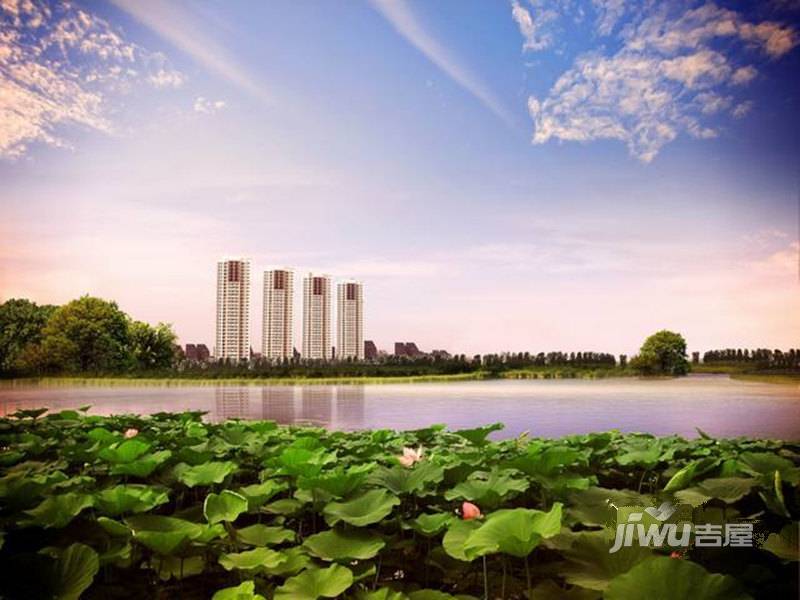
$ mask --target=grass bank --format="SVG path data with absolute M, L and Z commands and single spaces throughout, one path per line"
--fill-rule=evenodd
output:
M 482 370 L 465 373 L 398 376 L 284 377 L 234 377 L 224 378 L 202 377 L 153 377 L 131 376 L 61 376 L 4 380 L 6 385 L 23 385 L 30 384 L 60 386 L 77 385 L 152 385 L 165 386 L 251 385 L 346 385 L 455 382 L 508 379 L 596 379 L 634 375 L 628 371 L 621 369 L 580 369 L 553 368 L 549 369 L 525 369 L 497 372 Z

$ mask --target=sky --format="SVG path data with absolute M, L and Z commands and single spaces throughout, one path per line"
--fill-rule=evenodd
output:
M 466 354 L 506 351 L 590 350 L 633 354 L 647 335 L 664 327 L 684 333 L 691 350 L 732 347 L 795 348 L 800 338 L 800 2 L 790 0 L 731 3 L 605 0 L 423 1 L 381 0 L 343 2 L 130 0 L 57 2 L 0 0 L 0 301 L 17 296 L 59 305 L 86 293 L 114 300 L 135 319 L 172 323 L 182 343 L 214 343 L 216 261 L 226 257 L 248 257 L 252 266 L 252 343 L 260 349 L 262 271 L 291 266 L 297 281 L 310 270 L 365 283 L 365 337 L 388 351 L 399 340 Z

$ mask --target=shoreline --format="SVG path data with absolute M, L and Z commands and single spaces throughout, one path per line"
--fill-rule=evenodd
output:
M 526 381 L 639 379 L 648 381 L 673 378 L 655 377 L 642 377 L 629 373 L 619 372 L 599 373 L 592 371 L 566 376 L 562 373 L 542 372 L 522 372 L 512 371 L 496 375 L 482 371 L 472 373 L 373 377 L 333 377 L 277 378 L 250 377 L 238 378 L 204 378 L 116 376 L 98 377 L 65 376 L 32 378 L 0 379 L 0 388 L 33 385 L 58 387 L 75 385 L 94 386 L 155 386 L 178 387 L 232 385 L 274 386 L 319 385 L 377 385 L 482 381 Z M 687 376 L 726 376 L 732 380 L 780 385 L 800 385 L 800 375 L 700 371 L 691 373 Z

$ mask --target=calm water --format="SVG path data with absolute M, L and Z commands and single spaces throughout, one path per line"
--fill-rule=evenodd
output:
M 380 428 L 411 429 L 444 422 L 451 428 L 473 427 L 497 421 L 507 424 L 502 437 L 517 435 L 526 430 L 537 436 L 555 436 L 613 429 L 696 436 L 695 426 L 719 437 L 744 435 L 800 440 L 800 386 L 733 381 L 724 376 L 693 376 L 675 380 L 643 381 L 632 379 L 592 380 L 477 381 L 473 382 L 360 385 L 258 386 L 181 386 L 127 385 L 53 386 L 0 384 L 0 415 L 24 408 L 46 407 L 55 411 L 91 404 L 93 414 L 150 413 L 162 411 L 205 410 L 212 421 L 230 418 L 272 419 L 282 423 L 312 423 L 340 429 Z

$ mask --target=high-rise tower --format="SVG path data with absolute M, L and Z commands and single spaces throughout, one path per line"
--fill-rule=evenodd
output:
M 304 292 L 302 357 L 306 359 L 327 360 L 332 358 L 330 315 L 331 306 L 330 293 L 330 279 L 328 275 L 316 276 L 310 273 L 303 281 Z
M 337 284 L 337 358 L 363 360 L 364 356 L 363 323 L 363 285 L 358 282 L 351 281 Z
M 218 261 L 217 276 L 216 343 L 213 356 L 218 359 L 237 361 L 250 358 L 249 312 L 250 302 L 250 266 L 249 261 L 242 259 Z
M 263 322 L 262 353 L 264 359 L 275 360 L 291 359 L 293 352 L 293 271 L 286 269 L 265 271 L 264 277 Z

